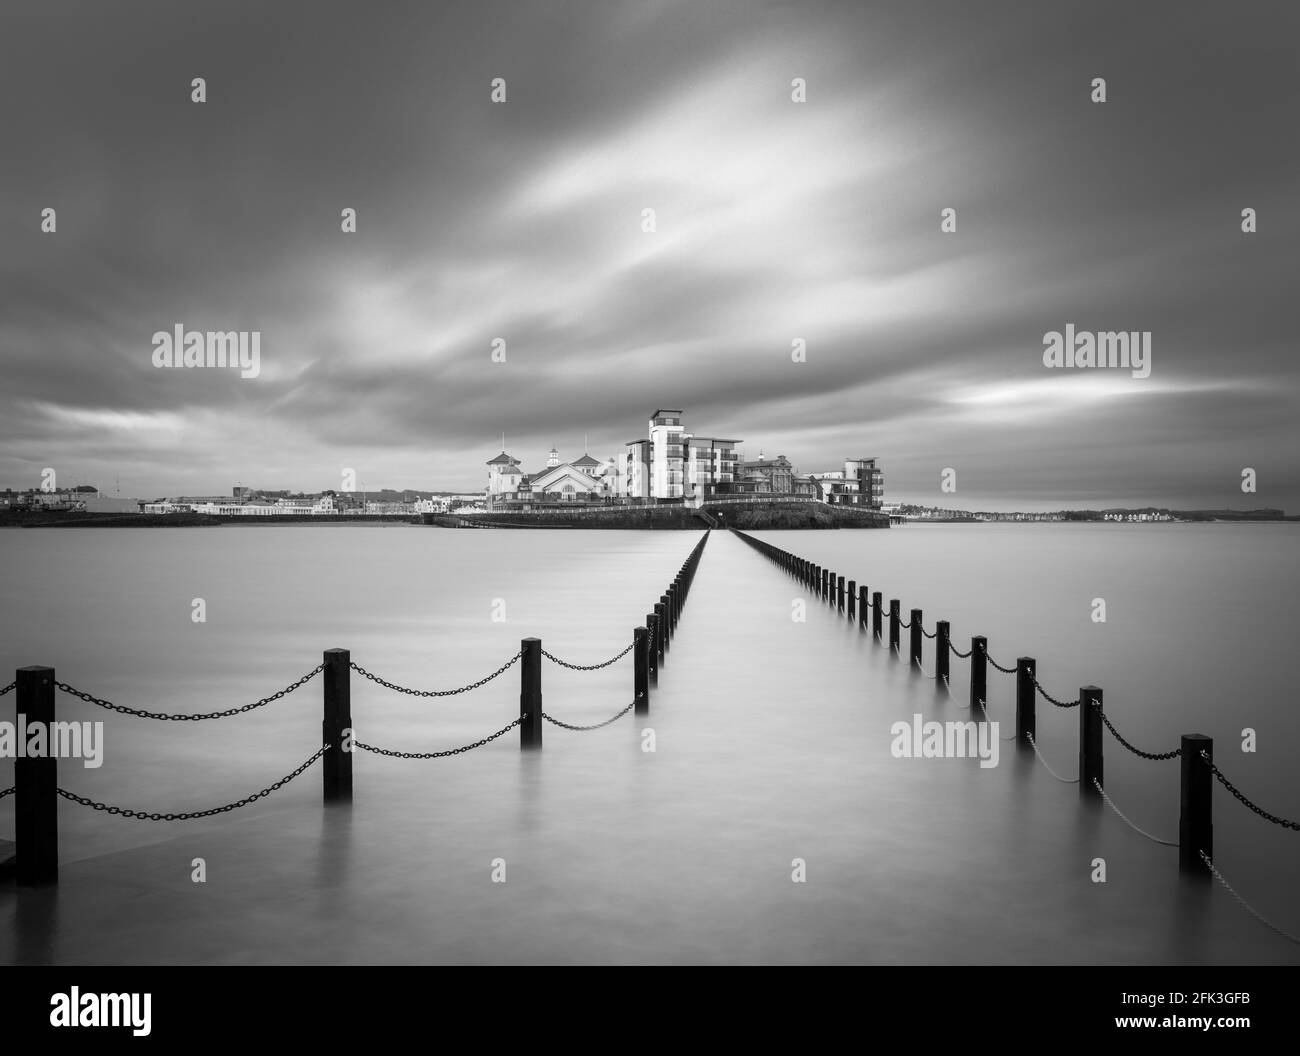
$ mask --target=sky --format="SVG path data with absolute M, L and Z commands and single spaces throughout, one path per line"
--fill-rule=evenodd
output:
M 620 453 L 658 407 L 682 408 L 688 430 L 743 440 L 745 457 L 786 455 L 802 473 L 833 469 L 847 457 L 878 457 L 888 500 L 988 510 L 1134 505 L 1300 509 L 1300 371 L 1296 355 L 1300 164 L 1299 6 L 1273 3 L 751 3 L 644 0 L 397 3 L 7 2 L 0 14 L 0 486 L 37 487 L 43 469 L 131 497 L 228 493 L 235 484 L 310 491 L 339 487 L 346 468 L 368 489 L 479 490 L 502 443 L 533 472 L 554 444 L 563 458 Z M 1044 367 L 1044 334 L 1070 324 L 1080 331 L 1151 331 L 1151 373 Z M 260 332 L 260 373 L 155 367 L 152 335 L 174 329 Z M 356 210 L 356 233 L 342 231 L 341 210 Z M 205 78 L 206 102 L 191 101 L 193 78 Z M 1256 470 L 1257 492 L 1242 493 L 1245 468 Z M 1093 78 L 1106 79 L 1106 102 L 1093 102 Z M 941 231 L 942 210 L 955 209 L 956 231 Z M 1242 232 L 1244 208 L 1255 209 L 1257 231 Z M 491 100 L 493 78 L 505 79 L 506 101 Z

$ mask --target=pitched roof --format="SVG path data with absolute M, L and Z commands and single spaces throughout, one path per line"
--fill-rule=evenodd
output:
M 520 461 L 502 451 L 499 455 L 488 461 L 486 465 L 502 464 L 518 466 Z
M 602 465 L 600 462 L 585 452 L 584 455 L 572 462 L 575 467 L 596 466 Z

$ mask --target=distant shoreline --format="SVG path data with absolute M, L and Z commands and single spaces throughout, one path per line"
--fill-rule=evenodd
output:
M 326 526 L 367 526 L 420 527 L 419 516 L 370 514 L 366 515 L 268 515 L 253 517 L 224 516 L 189 513 L 146 514 L 134 513 L 89 513 L 73 511 L 48 513 L 7 511 L 0 514 L 0 528 L 138 528 L 247 526 L 251 525 L 274 526 L 297 525 Z
M 459 527 L 533 529 L 558 528 L 587 528 L 597 530 L 655 529 L 669 526 L 627 520 L 621 524 L 603 523 L 597 519 L 565 521 L 550 519 L 546 521 L 520 519 L 514 524 L 504 524 L 487 514 L 443 515 L 279 515 L 244 517 L 189 513 L 152 514 L 19 511 L 1 511 L 0 528 L 156 528 L 175 527 L 272 526 Z M 995 524 L 1037 525 L 1088 524 L 1159 526 L 1164 525 L 1226 523 L 1296 523 L 1300 515 L 1265 515 L 1263 511 L 1178 511 L 1170 511 L 1172 519 L 1156 521 L 1106 521 L 1100 516 L 1077 516 L 1051 520 L 984 519 L 973 517 L 906 518 L 893 524 L 902 528 L 916 524 L 982 525 Z M 736 527 L 758 529 L 783 529 L 851 527 L 843 523 L 817 523 L 768 513 L 753 520 L 767 523 L 734 523 Z M 683 517 L 671 527 L 703 527 Z M 725 520 L 717 526 L 728 527 Z

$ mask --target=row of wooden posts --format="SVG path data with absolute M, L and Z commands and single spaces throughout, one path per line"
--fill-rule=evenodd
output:
M 1212 786 L 1213 739 L 1201 734 L 1188 734 L 1181 737 L 1179 868 L 1205 880 L 1211 877 L 1199 853 L 1213 859 Z M 884 639 L 882 594 L 810 561 L 733 529 L 733 533 L 778 565 L 822 601 L 865 629 L 870 618 L 871 633 L 876 642 Z M 1090 684 L 1079 689 L 1079 794 L 1086 800 L 1100 800 L 1103 783 L 1103 690 Z M 1020 749 L 1033 751 L 1036 734 L 1036 698 L 1038 691 L 1035 658 L 1019 656 L 1015 670 L 1015 742 Z M 970 699 L 972 711 L 981 702 L 987 704 L 988 645 L 986 636 L 973 636 L 970 645 Z M 935 622 L 935 684 L 948 687 L 951 651 L 949 621 Z M 908 659 L 911 666 L 921 668 L 923 635 L 922 609 L 910 609 Z M 897 598 L 888 602 L 888 640 L 891 651 L 900 655 L 901 605 Z
M 17 883 L 27 885 L 56 883 L 58 878 L 58 797 L 57 758 L 24 756 L 15 760 L 15 868 Z M 646 619 L 645 625 L 634 628 L 633 660 L 633 713 L 648 715 L 651 687 L 658 684 L 658 675 L 673 637 L 709 534 L 707 530 Z M 322 757 L 323 799 L 332 803 L 351 801 L 353 789 L 353 752 L 342 749 L 352 725 L 350 688 L 351 661 L 349 649 L 333 648 L 324 651 L 322 743 L 327 747 Z M 532 637 L 521 640 L 520 748 L 532 750 L 542 748 L 542 639 Z M 33 665 L 17 670 L 15 690 L 17 715 L 24 716 L 27 730 L 45 724 L 47 741 L 55 718 L 55 668 Z

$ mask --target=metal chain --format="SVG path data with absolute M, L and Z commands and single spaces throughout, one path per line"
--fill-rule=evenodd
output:
M 545 650 L 541 650 L 543 656 L 561 666 L 572 670 L 583 671 L 589 671 L 601 669 L 609 666 L 626 656 L 635 647 L 635 640 L 624 649 L 620 653 L 601 663 L 590 665 L 580 665 L 564 661 Z
M 970 703 L 960 701 L 952 691 L 952 687 L 949 679 L 946 676 L 943 680 L 945 688 L 950 699 L 959 707 L 966 708 L 970 708 Z
M 16 789 L 16 786 L 9 786 L 11 787 L 1 790 L 0 791 L 0 800 L 15 793 Z
M 628 712 L 634 706 L 635 700 L 611 718 L 600 723 L 585 726 L 568 724 L 558 720 L 543 711 L 542 715 L 543 719 L 559 727 L 573 731 L 583 732 L 598 729 L 608 725 L 616 721 Z
M 1174 759 L 1181 755 L 1181 748 L 1163 753 L 1151 753 L 1138 749 L 1124 738 L 1113 725 L 1102 710 L 1101 715 L 1104 724 L 1118 741 L 1122 745 L 1135 755 L 1148 760 L 1159 761 Z
M 0 689 L 0 697 L 2 697 L 15 689 L 16 685 L 16 681 L 13 681 Z
M 928 639 L 932 639 L 936 638 L 937 632 L 935 633 L 927 632 L 922 625 L 921 632 L 924 637 Z
M 295 770 L 269 787 L 233 803 L 200 811 L 166 814 L 133 810 L 101 803 L 68 791 L 60 787 L 55 790 L 64 798 L 99 811 L 105 811 L 110 814 L 150 821 L 182 821 L 211 816 L 231 811 L 250 804 L 273 793 L 304 772 L 329 749 L 330 745 L 324 744 L 313 755 Z
M 1269 921 L 1244 900 L 1226 880 L 1203 850 L 1198 850 L 1199 856 L 1215 878 L 1233 897 L 1240 906 L 1259 922 L 1290 942 L 1300 945 L 1300 939 Z
M 1037 691 L 1046 699 L 1055 706 L 1062 708 L 1072 708 L 1078 706 L 1080 702 L 1078 699 L 1070 702 L 1065 702 L 1057 699 L 1050 695 L 1038 681 L 1035 676 L 1031 674 L 1031 679 Z
M 376 747 L 359 741 L 354 742 L 357 748 L 376 754 L 390 757 L 406 759 L 428 759 L 439 758 L 461 754 L 482 746 L 500 737 L 521 723 L 527 717 L 526 712 L 502 729 L 478 741 L 471 744 L 447 750 L 426 753 L 404 752 Z
M 980 709 L 984 716 L 985 723 L 991 722 L 988 716 L 984 700 L 980 700 L 979 703 Z M 1003 741 L 1008 741 L 1015 740 L 1017 735 L 1014 731 L 1009 735 L 999 735 L 999 739 Z
M 324 662 L 294 682 L 274 694 L 247 705 L 222 711 L 190 714 L 153 712 L 116 704 L 79 690 L 64 682 L 56 681 L 55 686 L 63 692 L 92 704 L 121 713 L 147 719 L 179 721 L 198 721 L 224 718 L 248 712 L 271 703 L 293 692 L 309 681 L 324 669 Z
M 1026 730 L 1026 736 L 1039 760 L 1047 770 L 1050 775 L 1060 782 L 1070 784 L 1079 783 L 1079 777 L 1071 779 L 1063 777 L 1056 773 L 1048 763 L 1039 750 L 1036 742 L 1036 738 Z
M 522 655 L 522 650 L 517 652 L 495 671 L 471 684 L 451 690 L 418 690 L 400 686 L 389 682 L 350 661 L 350 667 L 363 677 L 385 688 L 404 694 L 421 697 L 443 697 L 461 694 L 478 688 L 496 678 L 518 661 Z
M 901 628 L 906 629 L 910 629 L 911 625 L 910 621 L 903 621 L 900 614 L 899 620 L 899 624 Z
M 989 664 L 999 671 L 1005 674 L 1015 674 L 1018 668 L 1014 667 L 1004 667 L 996 662 L 986 651 L 985 657 Z
M 1203 748 L 1200 753 L 1202 758 L 1206 761 L 1215 776 L 1239 802 L 1261 817 L 1270 822 L 1289 829 L 1300 831 L 1300 823 L 1288 820 L 1272 814 L 1264 810 L 1252 802 L 1234 786 L 1210 758 L 1207 752 Z
M 1147 832 L 1136 825 L 1115 805 L 1098 780 L 1094 776 L 1092 780 L 1095 787 L 1112 810 L 1136 832 L 1158 844 L 1175 847 L 1179 846 L 1179 842 L 1160 839 Z
M 964 653 L 957 649 L 952 643 L 950 638 L 948 645 L 952 652 L 961 659 L 969 658 L 972 654 L 973 650 Z

